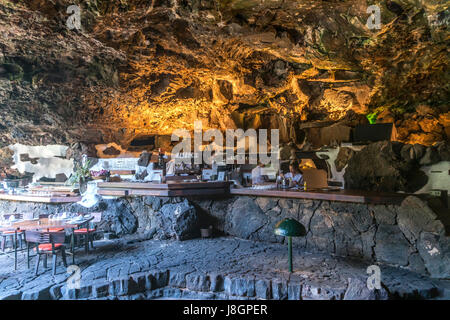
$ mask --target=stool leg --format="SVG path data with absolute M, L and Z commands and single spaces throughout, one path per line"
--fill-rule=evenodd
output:
M 52 271 L 53 277 L 56 273 L 56 269 L 57 255 L 56 253 L 52 253 Z

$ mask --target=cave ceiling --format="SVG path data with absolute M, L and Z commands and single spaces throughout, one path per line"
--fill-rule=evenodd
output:
M 420 134 L 426 134 L 430 142 L 446 140 L 449 123 L 449 6 L 447 1 L 371 1 L 193 0 L 116 0 L 112 1 L 92 0 L 84 1 L 46 0 L 13 1 L 1 0 L 0 8 L 0 147 L 18 142 L 30 144 L 71 143 L 79 141 L 90 144 L 117 142 L 126 148 L 137 135 L 170 134 L 177 128 L 192 129 L 194 120 L 202 120 L 204 128 L 267 127 L 284 128 L 285 133 L 305 121 L 338 121 L 350 113 L 365 116 L 370 112 L 387 113 L 395 121 L 404 142 L 420 142 Z M 81 7 L 82 30 L 69 30 L 66 25 L 69 15 L 65 10 L 74 3 Z M 381 9 L 381 30 L 369 30 L 366 26 L 368 5 L 377 4 Z M 435 122 L 427 132 L 420 124 L 424 118 Z M 421 115 L 418 110 L 429 110 Z

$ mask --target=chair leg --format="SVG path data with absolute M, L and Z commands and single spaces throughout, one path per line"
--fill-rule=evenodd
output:
M 85 237 L 85 241 L 84 246 L 85 244 L 85 253 L 88 254 L 89 252 L 89 244 L 88 233 L 86 233 Z
M 38 252 L 35 266 L 35 275 L 39 274 L 38 273 L 38 269 L 40 260 L 40 255 Z
M 27 243 L 27 266 L 29 270 L 30 266 L 30 262 L 29 247 L 30 247 L 28 241 Z
M 64 246 L 61 250 L 62 258 L 64 266 L 67 268 L 67 262 L 65 249 Z
M 71 240 L 71 246 L 72 260 L 72 264 L 75 264 L 75 260 L 74 243 L 75 239 L 73 238 L 75 238 L 74 229 L 72 229 Z
M 14 245 L 14 255 L 15 265 L 14 270 L 17 270 L 17 255 L 18 251 L 17 242 L 17 231 L 14 235 L 13 239 Z
M 47 255 L 48 254 L 44 253 L 44 258 L 43 265 L 44 263 L 44 268 L 47 269 Z
M 94 235 L 92 234 L 90 234 L 89 237 L 90 238 L 91 248 L 94 249 L 94 242 L 93 244 Z
M 3 253 L 5 250 L 6 236 L 2 236 L 2 241 L 1 246 Z
M 21 234 L 18 236 L 19 248 L 22 249 L 23 247 L 23 239 L 22 241 L 23 234 Z
M 56 269 L 57 255 L 56 253 L 52 253 L 52 271 L 53 277 L 56 273 Z

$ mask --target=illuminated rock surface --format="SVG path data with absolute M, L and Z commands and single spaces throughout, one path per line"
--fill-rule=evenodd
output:
M 84 1 L 82 8 L 82 32 L 66 29 L 66 9 L 72 2 L 63 0 L 51 1 L 30 0 L 26 1 L 3 1 L 0 5 L 0 147 L 17 142 L 39 144 L 81 142 L 87 144 L 117 142 L 127 148 L 134 137 L 145 134 L 169 134 L 176 128 L 192 129 L 194 119 L 202 119 L 205 128 L 261 127 L 281 129 L 281 140 L 299 139 L 296 130 L 302 121 L 341 120 L 349 110 L 364 116 L 373 111 L 383 115 L 381 121 L 395 121 L 401 141 L 427 145 L 447 139 L 449 123 L 448 118 L 449 85 L 448 32 L 449 15 L 447 1 L 397 1 L 403 13 L 399 17 L 397 10 L 381 5 L 382 30 L 369 30 L 365 25 L 369 15 L 365 12 L 372 1 L 260 1 L 222 0 L 218 1 L 148 0 L 107 1 L 97 0 Z

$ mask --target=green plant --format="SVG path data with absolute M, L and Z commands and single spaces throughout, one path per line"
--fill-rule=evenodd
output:
M 68 183 L 72 185 L 82 182 L 83 182 L 91 178 L 92 178 L 91 173 L 89 169 L 91 164 L 90 160 L 87 160 L 84 165 L 82 164 L 76 163 L 74 172 L 68 180 Z
M 377 113 L 375 112 L 373 113 L 371 113 L 366 116 L 370 124 L 375 124 L 376 122 L 377 117 Z

